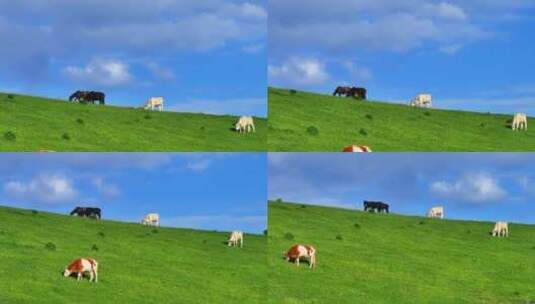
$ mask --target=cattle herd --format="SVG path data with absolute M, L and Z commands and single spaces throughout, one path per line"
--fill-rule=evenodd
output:
M 63 276 L 66 277 L 75 276 L 79 282 L 85 275 L 89 275 L 89 282 L 98 282 L 98 262 L 92 258 L 77 258 L 64 268 Z M 69 214 L 72 215 L 96 219 L 101 219 L 101 209 L 94 207 L 77 207 Z M 243 247 L 244 239 L 244 233 L 241 231 L 232 231 L 229 236 L 227 243 L 229 247 Z M 142 225 L 157 227 L 160 227 L 160 217 L 158 213 L 147 213 L 141 221 Z
M 313 246 L 309 245 L 296 244 L 291 246 L 289 250 L 283 253 L 283 257 L 288 261 L 293 261 L 298 267 L 301 258 L 308 262 L 310 268 L 314 268 L 316 265 L 316 250 Z M 364 211 L 379 213 L 389 213 L 389 205 L 383 202 L 377 201 L 365 201 L 363 203 L 363 207 Z M 508 237 L 509 235 L 508 223 L 503 221 L 497 221 L 490 233 L 493 237 Z M 436 206 L 429 209 L 427 213 L 427 217 L 432 218 L 437 218 L 444 219 L 444 206 Z
M 337 96 L 354 97 L 362 100 L 366 100 L 367 89 L 363 88 L 351 87 L 343 86 L 339 86 L 334 90 L 333 96 Z M 432 95 L 428 93 L 422 93 L 417 95 L 413 99 L 409 101 L 408 105 L 412 107 L 423 108 L 432 108 Z M 516 113 L 513 117 L 511 125 L 511 129 L 514 131 L 520 131 L 522 130 L 527 131 L 527 127 L 528 121 L 526 113 Z M 372 152 L 371 148 L 367 146 L 363 145 L 351 145 L 343 148 L 342 151 L 345 152 Z

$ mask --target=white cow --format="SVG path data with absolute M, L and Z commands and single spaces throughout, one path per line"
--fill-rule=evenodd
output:
M 444 208 L 441 206 L 437 206 L 430 208 L 427 214 L 427 217 L 434 218 L 439 218 L 443 219 L 444 217 Z
M 512 125 L 512 129 L 513 131 L 520 130 L 527 130 L 527 123 L 528 125 L 527 115 L 524 113 L 518 113 L 514 115 Z
M 432 95 L 430 94 L 418 94 L 414 99 L 409 102 L 410 107 L 411 106 L 418 107 L 424 107 L 428 108 L 432 107 Z
M 96 283 L 98 280 L 98 265 L 97 261 L 91 258 L 78 258 L 72 262 L 65 268 L 64 273 L 64 277 L 68 277 L 73 273 L 77 275 L 77 281 L 81 280 L 84 273 L 89 273 L 90 277 L 89 280 Z
M 508 223 L 503 221 L 500 221 L 496 222 L 492 231 L 492 236 L 499 236 L 497 237 L 503 236 L 508 237 L 509 233 L 508 227 Z
M 150 213 L 146 215 L 144 215 L 146 216 L 142 219 L 141 224 L 149 226 L 159 226 L 160 225 L 159 220 L 160 219 L 159 214 L 155 213 Z
M 233 231 L 230 235 L 229 239 L 228 240 L 228 246 L 238 246 L 238 242 L 241 248 L 242 246 L 243 248 L 243 232 L 241 231 Z
M 309 263 L 309 268 L 315 267 L 316 263 L 316 251 L 314 247 L 309 245 L 296 244 L 291 247 L 288 251 L 283 254 L 287 261 L 294 260 L 297 266 L 299 266 L 300 259 L 303 258 L 308 259 Z
M 164 107 L 164 98 L 162 97 L 151 97 L 146 103 L 144 109 L 147 110 L 154 110 L 158 109 L 159 111 L 163 111 Z
M 241 133 L 244 132 L 248 133 L 252 131 L 253 132 L 255 132 L 255 127 L 253 117 L 249 116 L 241 116 L 235 124 L 235 130 Z

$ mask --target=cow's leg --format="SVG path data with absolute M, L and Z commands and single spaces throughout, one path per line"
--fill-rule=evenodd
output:
M 89 277 L 90 275 L 89 280 L 90 282 L 94 280 L 94 269 L 91 269 L 89 273 Z
M 299 267 L 299 262 L 300 258 L 298 258 L 300 257 L 296 258 L 296 266 Z
M 80 281 L 82 277 L 82 273 L 80 272 L 78 272 L 77 275 L 77 281 Z
M 96 269 L 93 269 L 94 277 L 94 281 L 95 283 L 98 282 L 98 273 Z

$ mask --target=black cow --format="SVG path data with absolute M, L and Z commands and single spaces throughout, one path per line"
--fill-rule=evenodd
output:
M 85 207 L 77 207 L 69 214 L 71 215 L 75 215 L 81 217 L 88 217 L 97 219 L 101 219 L 101 209 L 99 208 Z
M 101 92 L 95 91 L 76 91 L 69 97 L 69 101 L 73 101 L 94 104 L 96 100 L 97 102 L 98 100 L 99 104 L 104 105 L 105 103 L 105 94 Z
M 100 105 L 104 105 L 105 103 L 105 94 L 101 92 L 95 91 L 90 91 L 88 95 L 88 100 L 89 100 L 93 103 L 96 101 L 98 101 Z
M 367 91 L 365 88 L 357 87 L 352 87 L 346 96 L 349 97 L 353 97 L 358 99 L 365 100 L 367 99 Z
M 340 86 L 336 88 L 333 94 L 333 96 L 343 96 L 343 95 L 347 97 L 349 92 L 350 92 L 352 88 L 350 87 L 344 87 Z
M 389 213 L 389 205 L 385 203 L 378 201 L 364 201 L 363 206 L 364 204 L 364 211 L 369 211 L 369 210 L 380 213 L 380 212 L 384 211 L 387 213 Z

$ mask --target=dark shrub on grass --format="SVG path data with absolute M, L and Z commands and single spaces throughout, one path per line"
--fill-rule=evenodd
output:
M 423 221 L 419 221 L 418 225 L 419 223 L 419 225 L 423 225 L 426 223 Z
M 206 239 L 201 242 L 204 244 L 206 244 L 208 241 Z
M 84 120 L 80 118 L 79 117 L 76 121 L 77 123 L 83 125 L 84 124 Z
M 280 198 L 278 198 L 278 200 L 277 198 L 275 202 L 278 203 L 283 203 L 283 200 Z
M 469 229 L 465 231 L 467 232 L 465 233 L 470 234 L 471 232 L 471 230 Z
M 201 131 L 205 131 L 205 126 L 201 126 L 200 129 Z
M 306 205 L 302 204 L 299 206 L 302 208 L 306 208 Z
M 337 236 L 336 234 L 336 239 L 339 240 L 343 240 L 343 239 L 342 235 L 338 234 Z
M 360 129 L 359 131 L 359 135 L 360 134 L 364 136 L 367 136 L 368 134 L 366 130 L 364 129 Z
M 13 99 L 16 97 L 12 94 L 8 94 L 7 97 L 9 99 Z
M 66 140 L 70 140 L 71 139 L 69 134 L 68 133 L 64 133 L 62 136 L 62 139 Z
M 152 119 L 152 116 L 149 114 L 145 114 L 144 117 L 144 119 L 148 120 Z
M 95 244 L 93 244 L 91 248 L 92 251 L 98 251 L 99 249 L 97 245 Z
M 319 130 L 314 126 L 310 126 L 307 128 L 307 132 L 309 135 L 316 136 L 319 134 Z
M 366 114 L 365 117 L 370 120 L 373 120 L 373 116 L 370 114 Z
M 360 224 L 356 223 L 353 225 L 353 226 L 358 229 L 362 228 L 361 227 Z
M 151 232 L 154 234 L 156 234 L 160 232 L 156 229 L 152 229 Z
M 105 233 L 103 232 L 98 232 L 98 236 L 103 237 L 105 237 Z
M 36 210 L 31 210 L 31 212 L 33 215 L 37 215 L 38 213 L 38 211 Z
M 289 91 L 291 95 L 293 95 L 297 94 L 297 91 L 293 89 L 292 89 Z
M 284 237 L 286 240 L 292 240 L 294 239 L 294 235 L 293 234 L 288 232 L 288 233 L 285 234 Z
M 480 126 L 480 127 L 484 127 L 487 125 L 485 123 L 481 123 Z
M 432 114 L 428 111 L 425 111 L 424 114 L 425 116 L 429 116 Z
M 268 231 L 266 228 L 263 232 L 263 235 L 267 236 L 268 235 Z
M 50 251 L 55 251 L 56 249 L 56 245 L 54 243 L 50 242 L 49 241 L 46 245 L 45 243 L 45 248 Z
M 16 140 L 16 136 L 14 132 L 10 131 L 8 131 L 4 133 L 4 139 L 8 140 L 9 141 L 14 141 Z

